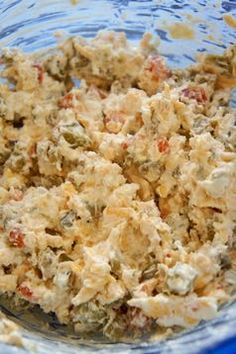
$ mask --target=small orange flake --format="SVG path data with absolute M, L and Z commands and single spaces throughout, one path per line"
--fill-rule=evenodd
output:
M 153 55 L 148 58 L 147 65 L 145 69 L 146 70 L 150 72 L 153 76 L 154 79 L 159 80 L 164 80 L 171 76 L 171 71 L 167 68 L 164 60 L 161 56 L 157 55 Z
M 27 287 L 28 286 L 20 285 L 18 288 L 19 293 L 24 297 L 28 299 L 32 299 L 33 298 L 33 294 L 32 290 Z
M 31 158 L 36 156 L 36 144 L 35 143 L 31 145 L 29 149 L 28 153 Z
M 123 142 L 121 145 L 124 150 L 127 150 L 129 146 L 128 142 Z
M 166 208 L 162 208 L 160 211 L 160 215 L 162 219 L 164 219 L 168 216 L 169 212 L 170 211 Z
M 33 67 L 37 69 L 38 73 L 38 80 L 40 84 L 43 82 L 44 78 L 44 71 L 42 65 L 38 64 L 34 64 Z
M 67 108 L 72 108 L 73 106 L 73 101 L 74 95 L 71 93 L 69 93 L 67 94 L 59 100 L 58 105 L 60 108 L 69 109 Z
M 164 137 L 159 139 L 158 139 L 157 143 L 157 147 L 158 147 L 160 153 L 168 153 L 170 149 L 169 143 L 167 139 Z
M 23 248 L 25 246 L 24 241 L 24 235 L 19 228 L 16 228 L 12 230 L 9 235 L 9 241 L 12 245 L 13 246 L 19 248 Z
M 127 150 L 132 143 L 134 141 L 135 137 L 130 137 L 128 138 L 124 141 L 121 143 L 121 147 L 125 150 Z
M 207 101 L 208 99 L 207 95 L 203 87 L 189 87 L 187 88 L 182 90 L 182 92 L 183 96 L 188 98 L 190 99 L 194 99 L 199 103 L 203 103 Z

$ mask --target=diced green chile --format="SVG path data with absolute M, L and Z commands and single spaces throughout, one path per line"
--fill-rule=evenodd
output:
M 60 218 L 60 222 L 62 226 L 62 227 L 67 228 L 68 228 L 72 227 L 74 222 L 76 218 L 76 213 L 75 215 L 74 211 L 71 211 L 62 216 L 61 220 Z
M 24 166 L 26 162 L 25 157 L 21 154 L 17 152 L 14 152 L 11 156 L 7 162 L 8 166 L 14 171 L 17 172 L 21 170 Z
M 49 150 L 48 151 L 48 157 L 51 163 L 57 163 L 60 159 L 59 153 L 57 147 L 53 146 L 50 146 Z
M 107 322 L 108 318 L 108 316 L 105 307 L 98 306 L 96 303 L 91 302 L 89 303 L 83 304 L 78 307 L 75 311 L 75 322 L 80 325 L 80 330 L 83 332 L 89 332 L 93 331 L 98 330 Z
M 57 113 L 59 113 L 55 110 L 53 111 L 51 111 L 46 118 L 46 120 L 48 124 L 54 126 L 56 124 L 57 120 Z
M 90 140 L 88 136 L 86 134 L 83 128 L 78 124 L 70 124 L 72 125 L 63 126 L 61 129 L 62 136 L 63 136 L 67 143 L 68 143 L 74 148 L 76 148 L 80 146 L 82 147 L 86 147 L 90 145 Z
M 10 156 L 10 150 L 8 149 L 4 149 L 6 150 L 0 151 L 0 165 L 3 165 L 7 160 Z

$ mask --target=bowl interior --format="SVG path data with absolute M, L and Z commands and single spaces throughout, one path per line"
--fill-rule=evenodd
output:
M 124 31 L 129 39 L 135 44 L 139 41 L 145 31 L 150 31 L 159 42 L 160 53 L 165 56 L 172 67 L 184 67 L 194 62 L 197 53 L 205 52 L 220 53 L 228 46 L 236 42 L 236 28 L 231 27 L 223 18 L 226 13 L 236 17 L 236 0 L 225 1 L 189 0 L 96 0 L 63 1 L 53 0 L 1 0 L 0 5 L 0 40 L 1 48 L 7 46 L 20 48 L 24 51 L 30 52 L 55 46 L 57 42 L 56 32 L 66 35 L 79 35 L 87 37 L 94 37 L 99 30 L 108 30 Z M 100 338 L 94 338 L 94 342 L 104 343 L 101 349 L 96 343 L 96 350 L 106 353 L 114 352 L 119 353 L 129 353 L 134 350 L 138 353 L 196 353 L 202 349 L 207 348 L 234 334 L 234 328 L 236 324 L 236 304 L 232 304 L 225 307 L 217 318 L 164 343 L 120 344 L 115 345 L 106 343 Z M 71 331 L 64 327 L 60 326 L 53 315 L 44 315 L 38 308 L 19 311 L 12 308 L 8 301 L 0 298 L 0 308 L 14 321 L 23 325 L 23 334 L 29 347 L 40 346 L 40 353 L 48 353 L 53 350 L 57 353 L 75 353 L 75 348 L 79 348 L 84 353 L 94 351 L 94 343 L 83 341 Z M 0 353 L 14 353 L 14 348 L 0 344 Z M 41 325 L 48 322 L 48 327 Z

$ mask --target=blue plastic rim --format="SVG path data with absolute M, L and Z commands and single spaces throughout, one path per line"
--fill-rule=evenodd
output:
M 129 39 L 136 44 L 145 31 L 149 31 L 161 39 L 159 50 L 165 56 L 172 67 L 184 67 L 194 62 L 196 54 L 207 51 L 213 53 L 222 53 L 226 47 L 236 42 L 236 29 L 229 26 L 223 19 L 223 15 L 227 13 L 236 17 L 236 0 L 223 1 L 219 0 L 79 0 L 74 6 L 70 0 L 0 0 L 0 47 L 17 47 L 28 52 L 51 47 L 56 45 L 55 31 L 67 32 L 71 35 L 81 35 L 87 37 L 94 37 L 99 30 L 108 30 L 124 31 Z M 199 353 L 220 354 L 224 353 L 231 354 L 236 353 L 236 303 L 226 306 L 214 320 L 201 324 L 196 328 L 170 340 L 163 342 L 130 344 L 104 344 L 99 347 L 82 343 L 77 337 L 72 335 L 68 339 L 65 328 L 57 325 L 53 316 L 45 317 L 38 310 L 32 311 L 27 314 L 21 311 L 17 312 L 11 311 L 0 299 L 0 306 L 15 321 L 23 325 L 23 334 L 26 344 L 26 350 L 0 344 L 0 354 L 22 354 L 36 347 L 39 354 L 47 354 L 53 351 L 58 354 L 90 353 L 95 351 L 106 354 L 110 353 L 161 354 L 184 354 Z M 169 25 L 175 23 L 183 23 L 193 30 L 194 35 L 193 39 L 173 39 L 169 31 Z M 50 323 L 49 330 L 40 330 L 41 326 L 45 321 Z

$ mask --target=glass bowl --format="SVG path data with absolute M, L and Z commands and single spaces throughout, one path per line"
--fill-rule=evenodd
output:
M 57 39 L 54 32 L 68 33 L 72 35 L 81 35 L 85 37 L 94 37 L 99 30 L 109 29 L 125 32 L 129 40 L 137 43 L 145 31 L 150 31 L 160 39 L 159 52 L 166 57 L 170 67 L 185 67 L 195 61 L 196 54 L 201 52 L 222 53 L 227 46 L 236 42 L 236 28 L 232 27 L 224 16 L 226 13 L 232 16 L 236 16 L 236 0 L 225 1 L 215 0 L 112 0 L 39 0 L 1 0 L 0 5 L 0 41 L 1 47 L 17 47 L 28 52 L 45 49 L 56 45 Z M 8 354 L 15 353 L 24 353 L 28 350 L 35 350 L 39 353 L 47 354 L 53 351 L 58 354 L 86 353 L 96 352 L 107 354 L 112 352 L 117 353 L 153 354 L 164 353 L 186 354 L 197 353 L 235 353 L 236 339 L 234 341 L 236 321 L 236 303 L 225 306 L 214 320 L 203 323 L 191 330 L 187 331 L 176 337 L 162 342 L 145 342 L 134 344 L 111 343 L 95 338 L 87 342 L 82 340 L 63 326 L 59 325 L 53 315 L 45 315 L 37 308 L 26 311 L 19 311 L 13 310 L 8 302 L 0 298 L 0 308 L 12 320 L 22 325 L 22 332 L 26 345 L 26 349 L 22 349 L 0 343 L 0 353 Z M 181 33 L 172 33 L 176 25 L 182 28 Z

